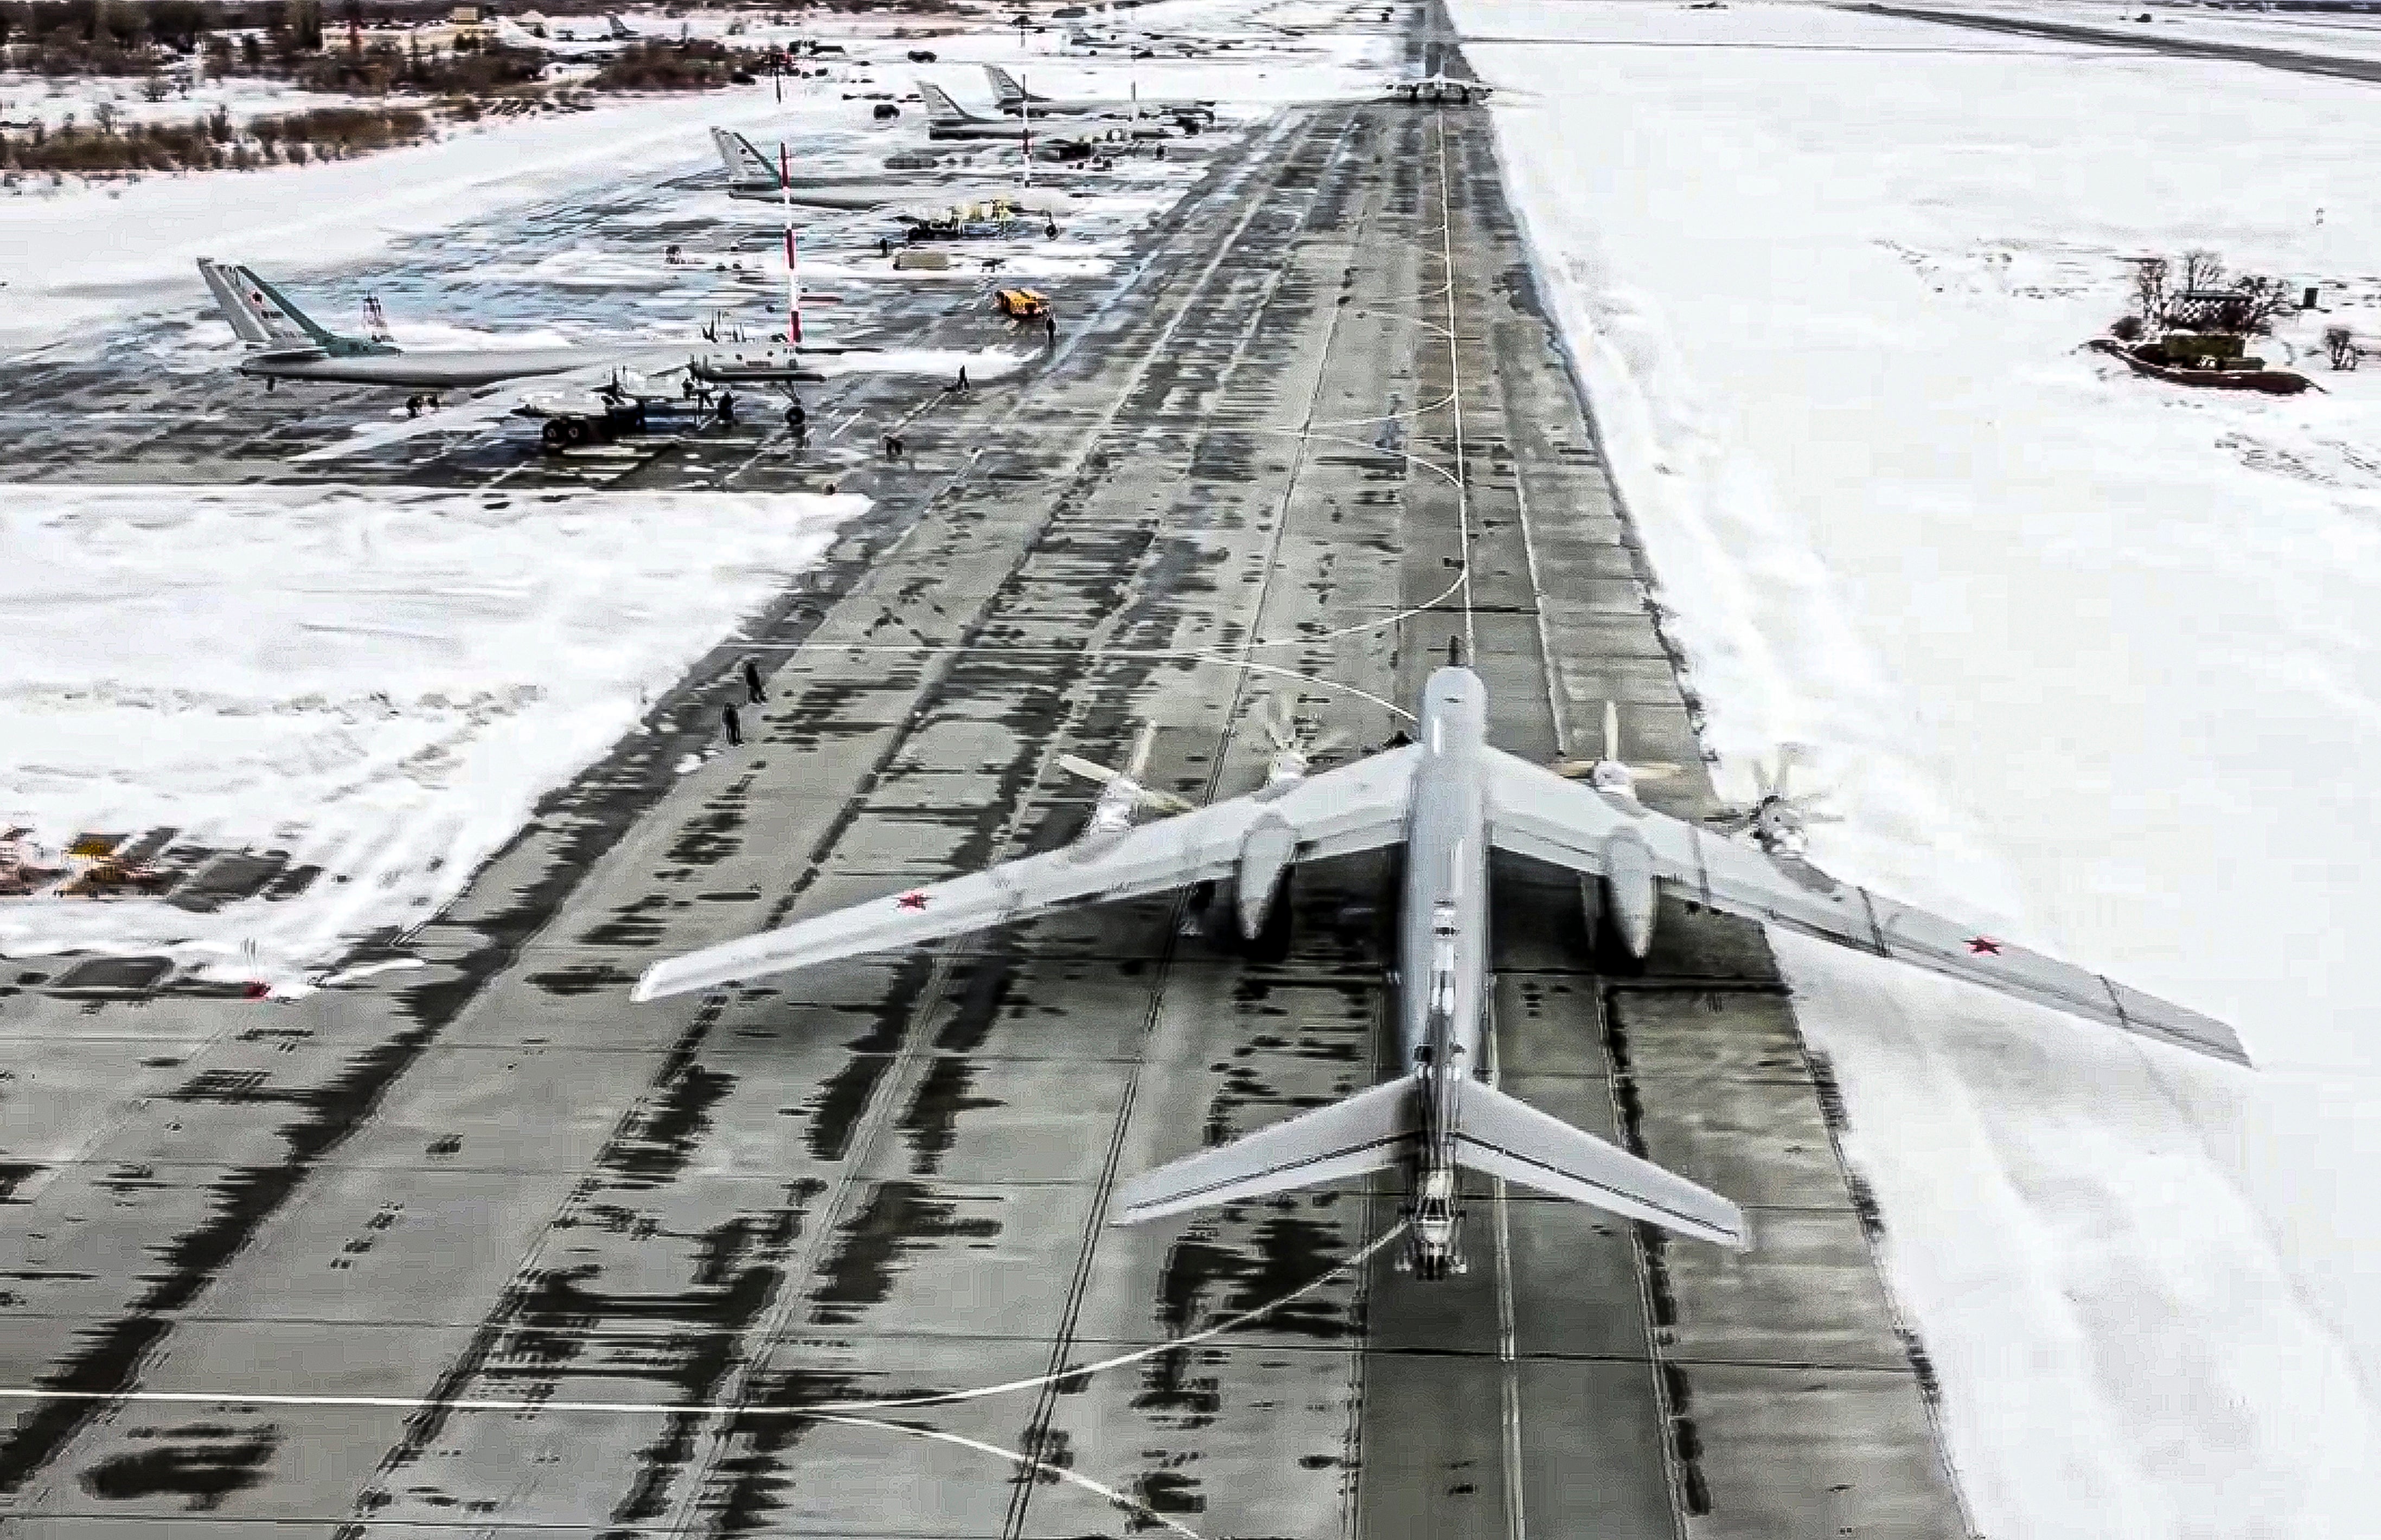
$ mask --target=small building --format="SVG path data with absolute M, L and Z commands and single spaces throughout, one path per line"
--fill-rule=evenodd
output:
M 2192 290 L 2175 297 L 2168 304 L 2165 322 L 2174 331 L 2201 334 L 2224 333 L 2240 334 L 2249 330 L 2254 319 L 2254 299 L 2251 295 L 2230 290 Z

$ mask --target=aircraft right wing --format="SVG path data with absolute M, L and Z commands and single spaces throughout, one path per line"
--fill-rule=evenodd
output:
M 1311 860 L 1377 848 L 1402 838 L 1417 749 L 1406 746 L 1304 780 L 1278 797 L 1242 796 L 1132 828 L 1108 843 L 1077 844 L 861 903 L 782 928 L 654 964 L 643 972 L 632 998 L 644 1001 L 854 956 L 919 945 L 1081 904 L 1118 900 L 1229 876 L 1239 866 L 1244 839 L 1261 824 L 1278 819 L 1295 834 L 1297 859 Z
M 2250 1063 L 2235 1033 L 2221 1021 L 1930 911 L 1834 878 L 1806 862 L 1779 861 L 1667 815 L 1640 807 L 1624 811 L 1599 794 L 1516 756 L 1492 749 L 1491 837 L 1501 848 L 1589 874 L 1649 870 L 1661 887 L 1686 901 L 1872 953 L 2229 1062 Z

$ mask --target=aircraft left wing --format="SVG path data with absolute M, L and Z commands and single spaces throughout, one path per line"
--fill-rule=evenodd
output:
M 1402 838 L 1417 749 L 1389 751 L 1307 779 L 1278 797 L 1242 796 L 1132 828 L 1108 843 L 1073 845 L 858 904 L 788 926 L 654 964 L 640 978 L 632 998 L 644 1001 L 859 955 L 915 946 L 1080 904 L 1119 900 L 1228 876 L 1238 869 L 1245 838 L 1259 824 L 1277 819 L 1293 832 L 1298 859 L 1315 859 L 1378 848 Z
M 1491 749 L 1491 837 L 1498 847 L 1593 875 L 1648 870 L 1663 889 L 1691 903 L 1860 949 L 2236 1064 L 2251 1062 L 2235 1033 L 2220 1021 L 1932 912 L 1833 878 L 1804 862 L 1782 862 L 1667 815 L 1643 809 L 1623 810 L 1602 795 L 1513 755 Z
M 462 404 L 423 411 L 420 416 L 359 429 L 346 437 L 290 458 L 292 463 L 314 463 L 345 458 L 423 435 L 482 432 L 545 398 L 580 397 L 573 409 L 601 409 L 592 398 L 598 389 L 617 380 L 625 385 L 677 375 L 686 369 L 687 348 L 631 348 L 568 373 L 529 375 L 486 387 Z

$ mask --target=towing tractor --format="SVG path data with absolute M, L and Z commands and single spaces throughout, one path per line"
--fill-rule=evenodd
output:
M 1003 288 L 995 291 L 993 299 L 995 311 L 1012 321 L 1020 322 L 1041 321 L 1051 315 L 1051 306 L 1046 297 L 1039 291 L 1027 288 Z

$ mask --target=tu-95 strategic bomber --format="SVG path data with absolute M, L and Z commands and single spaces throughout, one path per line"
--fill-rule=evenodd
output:
M 1170 811 L 1178 801 L 1139 784 L 1145 747 L 1105 785 L 1082 837 L 1073 846 L 897 893 L 651 966 L 635 989 L 642 1001 L 929 942 L 1067 908 L 1229 881 L 1242 935 L 1253 939 L 1280 911 L 1294 866 L 1403 844 L 1405 871 L 1395 970 L 1400 1078 L 1129 1179 L 1118 1190 L 1111 1216 L 1124 1225 L 1395 1168 L 1406 1174 L 1407 1267 L 1424 1279 L 1465 1271 L 1458 1172 L 1466 1168 L 1711 1241 L 1743 1246 L 1750 1233 L 1736 1204 L 1496 1090 L 1483 1049 L 1488 970 L 1487 886 L 1492 849 L 1554 865 L 1592 880 L 1615 935 L 1632 958 L 1648 955 L 1663 895 L 1960 979 L 2203 1055 L 2245 1065 L 2246 1053 L 2224 1023 L 1933 913 L 1828 877 L 1789 848 L 1797 815 L 1789 798 L 1774 792 L 1751 815 L 1760 850 L 1643 806 L 1608 731 L 1603 758 L 1565 767 L 1586 784 L 1489 745 L 1486 687 L 1450 642 L 1448 664 L 1430 674 L 1416 707 L 1413 740 L 1313 776 L 1295 747 L 1281 749 L 1258 790 L 1135 826 L 1137 807 Z

